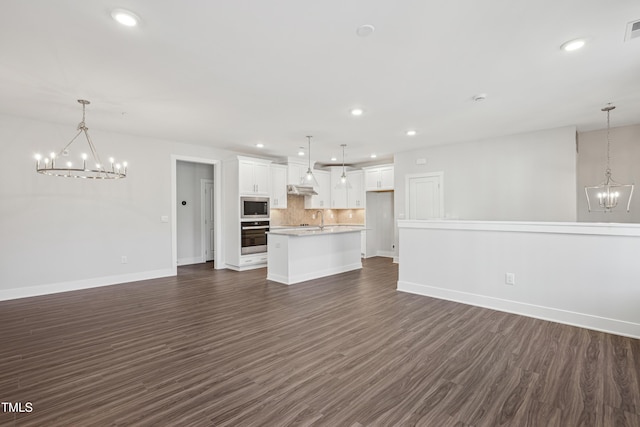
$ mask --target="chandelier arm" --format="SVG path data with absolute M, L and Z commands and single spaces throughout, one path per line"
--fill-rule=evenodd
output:
M 78 133 L 74 136 L 68 144 L 62 148 L 58 154 L 58 155 L 62 155 L 67 149 L 77 138 L 83 131 L 83 129 L 79 129 Z
M 100 165 L 99 169 L 103 171 L 104 171 L 104 165 L 101 160 L 93 143 L 88 133 L 88 129 L 84 128 L 83 130 L 86 138 L 88 142 L 92 155 L 95 161 L 98 165 Z

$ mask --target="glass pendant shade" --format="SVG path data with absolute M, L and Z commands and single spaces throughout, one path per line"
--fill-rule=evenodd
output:
M 610 212 L 616 209 L 624 209 L 629 213 L 634 188 L 634 184 L 622 184 L 613 180 L 610 165 L 610 111 L 616 107 L 609 104 L 601 110 L 607 112 L 607 166 L 605 172 L 605 180 L 598 185 L 585 187 L 585 191 L 587 202 L 589 212 Z
M 345 164 L 345 150 L 346 144 L 341 144 L 342 150 L 342 173 L 340 179 L 333 188 L 338 189 L 350 189 L 351 185 L 349 181 L 346 173 Z
M 308 140 L 308 168 L 303 178 L 302 185 L 309 185 L 315 187 L 319 187 L 319 183 L 313 174 L 311 167 L 311 140 L 312 136 L 307 136 Z

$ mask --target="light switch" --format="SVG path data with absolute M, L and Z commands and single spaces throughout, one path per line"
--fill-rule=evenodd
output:
M 168 223 L 169 221 L 169 217 L 165 215 L 166 216 L 161 216 L 161 222 L 164 223 Z

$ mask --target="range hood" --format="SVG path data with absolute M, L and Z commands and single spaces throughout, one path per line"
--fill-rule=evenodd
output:
M 287 188 L 287 193 L 293 195 L 310 196 L 319 194 L 314 190 L 313 186 L 297 185 L 288 185 Z

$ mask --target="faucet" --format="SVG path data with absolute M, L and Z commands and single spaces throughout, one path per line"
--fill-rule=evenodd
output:
M 324 228 L 324 212 L 322 210 L 318 210 L 317 212 L 316 210 L 316 214 L 321 214 L 321 221 L 320 230 L 322 231 Z

